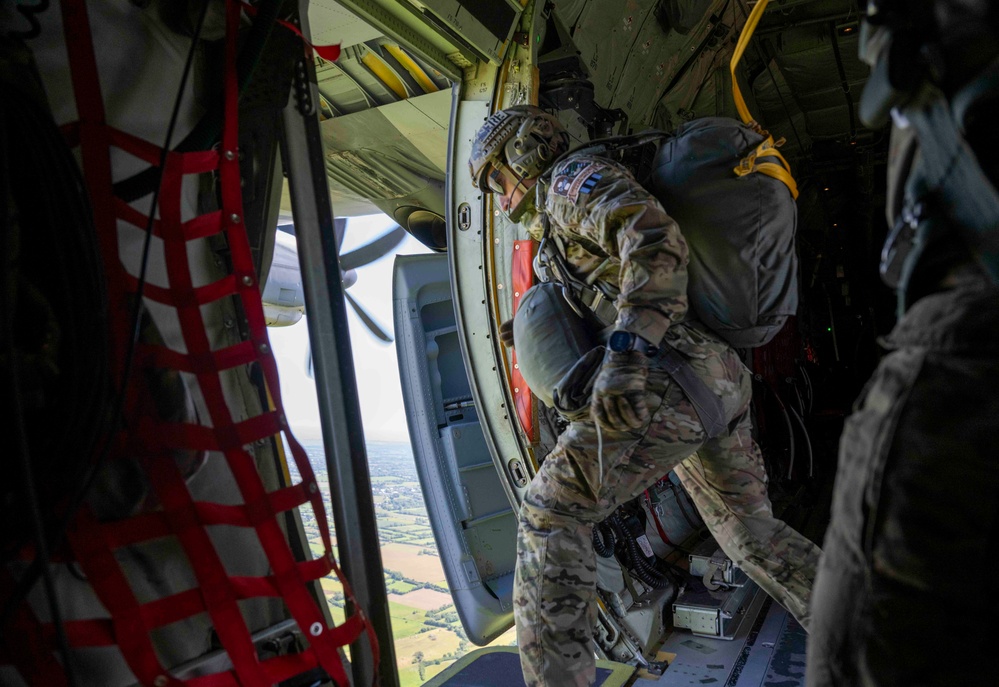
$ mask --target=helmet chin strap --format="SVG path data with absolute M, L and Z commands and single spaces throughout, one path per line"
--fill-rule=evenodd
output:
M 530 188 L 525 187 L 522 197 L 515 207 L 511 208 L 507 213 L 508 218 L 513 222 L 519 222 L 523 216 L 530 208 L 534 204 L 533 201 L 534 194 Z M 511 197 L 516 193 L 517 189 L 521 187 L 526 176 L 522 174 L 518 179 L 512 192 Z

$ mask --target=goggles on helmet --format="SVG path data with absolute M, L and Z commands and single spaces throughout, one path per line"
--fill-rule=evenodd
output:
M 496 194 L 503 195 L 505 191 L 503 181 L 505 175 L 500 169 L 495 166 L 491 165 L 485 175 L 485 190 Z

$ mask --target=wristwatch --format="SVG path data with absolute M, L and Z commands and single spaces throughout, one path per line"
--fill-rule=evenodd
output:
M 645 339 L 629 331 L 623 330 L 614 330 L 608 340 L 608 349 L 615 352 L 637 351 L 641 351 L 647 354 L 654 351 L 658 348 Z

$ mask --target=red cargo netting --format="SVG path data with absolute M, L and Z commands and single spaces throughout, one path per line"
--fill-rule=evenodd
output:
M 117 646 L 135 677 L 144 685 L 213 687 L 235 685 L 268 686 L 320 666 L 341 686 L 349 682 L 338 650 L 366 633 L 377 657 L 375 638 L 334 560 L 324 505 L 306 453 L 289 431 L 282 406 L 276 363 L 269 345 L 258 285 L 242 215 L 237 125 L 236 38 L 240 14 L 237 0 L 227 2 L 225 117 L 220 151 L 168 154 L 163 172 L 158 218 L 153 224 L 153 234 L 162 240 L 169 287 L 144 286 L 144 298 L 174 308 L 183 338 L 183 352 L 160 345 L 139 343 L 122 421 L 127 430 L 115 441 L 110 460 L 138 460 L 145 470 L 156 507 L 124 520 L 101 522 L 84 506 L 68 532 L 69 550 L 108 614 L 92 619 L 69 618 L 63 622 L 71 648 Z M 111 148 L 123 150 L 153 165 L 160 164 L 161 149 L 106 125 L 85 0 L 62 0 L 62 11 L 79 115 L 78 123 L 63 128 L 72 145 L 79 144 L 105 263 L 112 311 L 113 369 L 119 380 L 124 372 L 123 358 L 132 336 L 128 301 L 138 281 L 126 273 L 118 253 L 118 220 L 144 230 L 149 218 L 112 195 Z M 207 614 L 221 645 L 232 660 L 232 669 L 182 680 L 170 674 L 156 650 L 153 630 L 201 614 Z M 120 548 L 172 537 L 182 549 L 197 584 L 191 589 L 153 600 L 134 589 L 115 555 Z M 31 605 L 23 601 L 5 632 L 6 657 L 30 684 L 58 685 L 67 683 L 53 655 L 55 627 L 37 618 Z M 143 368 L 173 369 L 195 379 L 209 416 L 196 424 L 170 424 L 141 409 Z M 280 597 L 309 645 L 299 653 L 260 661 L 239 602 L 264 597 Z M 177 452 L 218 452 L 209 460 L 225 460 L 238 488 L 241 504 L 196 501 L 175 459 Z M 230 576 L 206 528 L 221 525 L 253 530 L 271 573 L 260 577 Z M 236 419 L 226 401 L 220 375 L 233 368 L 252 364 L 259 365 L 274 407 L 252 418 Z M 213 351 L 201 307 L 236 296 L 248 321 L 249 341 Z M 224 235 L 231 253 L 232 273 L 213 284 L 194 286 L 188 253 L 188 242 L 218 234 Z M 283 434 L 302 480 L 268 492 L 248 446 L 265 439 L 281 443 Z M 296 559 L 279 521 L 280 513 L 305 505 L 312 506 L 324 551 L 318 558 Z M 221 209 L 184 222 L 181 216 L 182 183 L 186 175 L 217 173 L 221 187 Z M 340 626 L 330 627 L 308 584 L 332 572 L 342 581 L 351 613 Z M 0 589 L 12 589 L 16 582 L 7 569 L 0 566 Z

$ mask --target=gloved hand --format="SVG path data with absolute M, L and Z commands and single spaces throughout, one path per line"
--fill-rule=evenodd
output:
M 508 348 L 513 347 L 514 343 L 513 318 L 502 323 L 501 324 L 499 330 L 499 337 L 502 344 Z
M 649 413 L 645 400 L 645 390 L 648 373 L 648 358 L 644 353 L 637 351 L 616 352 L 607 350 L 602 365 L 594 383 L 591 402 L 591 413 L 595 421 L 602 427 L 610 430 L 625 431 L 629 429 L 639 429 L 648 421 Z

